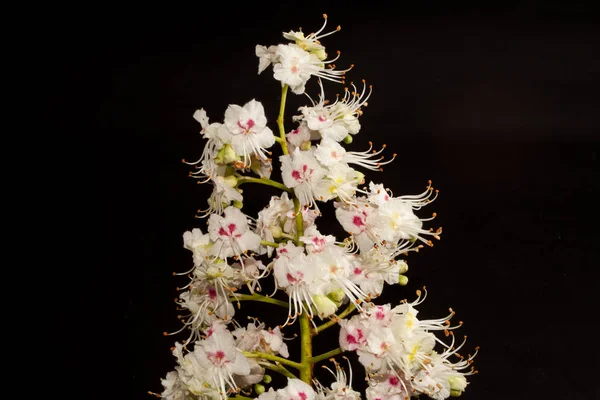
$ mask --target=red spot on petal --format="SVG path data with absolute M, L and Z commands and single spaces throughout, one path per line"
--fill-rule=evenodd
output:
M 352 335 L 348 334 L 346 336 L 346 341 L 351 344 L 358 344 L 358 342 L 356 338 Z
M 236 225 L 232 223 L 228 225 L 228 227 L 230 234 L 234 234 L 233 233 L 236 229 Z
M 300 172 L 296 170 L 293 170 L 291 174 L 294 179 L 298 181 L 302 180 L 301 179 Z
M 352 221 L 354 225 L 358 226 L 359 227 L 363 227 L 365 225 L 362 218 L 359 216 L 354 216 Z

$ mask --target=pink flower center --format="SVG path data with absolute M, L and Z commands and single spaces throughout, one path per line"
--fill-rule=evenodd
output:
M 359 216 L 354 216 L 352 221 L 354 225 L 355 225 L 360 228 L 361 228 L 365 225 L 361 217 Z
M 386 314 L 381 310 L 377 310 L 375 316 L 377 320 L 383 320 L 385 318 Z
M 208 354 L 208 358 L 216 365 L 220 365 L 227 361 L 225 358 L 225 354 L 223 351 L 219 350 L 217 352 L 211 353 Z
M 236 229 L 236 225 L 233 223 L 229 223 L 225 229 L 225 227 L 221 227 L 218 232 L 219 235 L 229 237 L 239 237 L 242 235 L 236 234 L 235 233 Z
M 243 134 L 247 134 L 251 133 L 250 130 L 255 126 L 255 122 L 251 119 L 249 119 L 243 123 L 241 122 L 243 121 L 238 121 L 238 126 L 244 131 Z
M 286 278 L 291 285 L 298 283 L 303 278 L 303 274 L 300 272 L 298 272 L 296 277 L 289 273 L 286 274 Z

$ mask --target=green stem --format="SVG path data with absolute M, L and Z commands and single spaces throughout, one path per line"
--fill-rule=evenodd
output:
M 279 143 L 282 149 L 284 155 L 289 154 L 285 134 L 286 134 L 284 126 L 284 116 L 286 100 L 287 97 L 288 85 L 286 84 L 282 86 L 280 107 L 279 114 L 277 120 L 277 124 L 279 129 L 280 137 Z
M 237 395 L 233 397 L 228 397 L 228 399 L 237 400 L 253 400 L 253 398 L 248 397 L 244 396 L 237 394 L 239 395 Z
M 310 320 L 305 310 L 299 317 L 301 349 L 301 361 L 297 368 L 298 368 L 301 380 L 308 384 L 312 384 L 313 364 L 311 361 L 312 355 L 312 338 Z M 277 122 L 281 141 L 279 142 L 281 146 L 284 155 L 289 154 L 285 135 L 284 120 L 285 107 L 288 88 L 288 84 L 282 86 L 280 108 Z M 300 203 L 297 197 L 293 196 L 295 212 L 296 231 L 295 240 L 296 244 L 303 246 L 299 239 L 304 233 L 303 224 L 303 220 Z
M 275 248 L 279 247 L 279 245 L 278 243 L 262 240 L 261 240 L 260 244 L 266 246 L 274 247 Z
M 259 352 L 253 352 L 243 351 L 244 356 L 248 358 L 261 358 L 278 363 L 292 367 L 296 369 L 300 370 L 304 368 L 303 364 L 292 361 L 282 357 L 276 356 L 272 354 Z
M 303 227 L 303 219 L 302 215 L 300 202 L 298 198 L 296 197 L 295 196 L 293 200 L 295 212 L 295 218 L 297 235 L 296 240 L 298 240 L 304 234 Z
M 237 179 L 237 186 L 246 183 L 257 183 L 272 186 L 287 192 L 292 192 L 294 191 L 281 183 L 267 178 L 261 178 L 247 177 L 245 176 Z
M 314 330 L 313 329 L 313 334 L 315 335 L 324 330 L 338 323 L 339 320 L 344 318 L 349 314 L 356 309 L 356 307 L 354 303 L 350 302 L 346 308 L 339 314 L 333 317 L 327 322 L 319 326 Z
M 305 311 L 299 316 L 301 348 L 301 368 L 299 369 L 300 379 L 306 383 L 311 384 L 313 372 L 312 353 L 312 336 L 310 330 L 310 321 L 307 312 Z
M 316 363 L 330 358 L 334 356 L 342 353 L 344 351 L 339 347 L 335 349 L 319 355 L 312 357 L 310 360 L 311 363 Z
M 289 308 L 289 304 L 286 302 L 255 293 L 251 295 L 247 294 L 235 294 L 230 298 L 232 302 L 237 301 L 254 301 L 268 303 L 280 306 L 285 308 Z
M 273 371 L 292 379 L 299 379 L 294 374 L 281 365 L 277 365 L 269 363 L 258 363 L 265 368 Z

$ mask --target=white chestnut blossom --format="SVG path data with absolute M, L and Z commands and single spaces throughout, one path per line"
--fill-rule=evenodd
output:
M 404 273 L 408 270 L 408 266 L 404 260 L 397 260 L 393 258 L 393 253 L 385 247 L 374 247 L 367 251 L 361 251 L 356 257 L 354 265 L 350 279 L 372 298 L 378 297 L 383 292 L 384 282 L 393 285 L 399 283 L 400 275 Z
M 411 303 L 405 301 L 392 309 L 389 305 L 379 306 L 365 306 L 364 311 L 348 320 L 340 321 L 340 346 L 343 350 L 356 351 L 362 364 L 371 378 L 373 384 L 378 384 L 366 394 L 371 398 L 379 398 L 387 393 L 391 395 L 409 393 L 414 396 L 425 393 L 437 400 L 444 399 L 450 396 L 450 390 L 460 393 L 466 386 L 464 378 L 475 372 L 463 370 L 470 368 L 475 354 L 466 358 L 457 353 L 465 343 L 455 347 L 453 330 L 462 324 L 451 326 L 450 321 L 454 312 L 443 318 L 428 320 L 418 320 L 416 306 L 422 303 L 426 296 L 421 297 L 422 292 L 417 290 L 418 298 Z M 442 331 L 453 339 L 448 345 L 434 335 L 434 331 Z M 433 349 L 437 342 L 444 348 L 441 354 Z M 450 357 L 457 357 L 458 361 L 451 361 Z M 376 388 L 383 382 L 383 386 Z
M 228 107 L 225 113 L 224 123 L 218 131 L 219 138 L 225 143 L 230 144 L 237 155 L 241 157 L 245 166 L 249 167 L 251 163 L 251 156 L 254 155 L 259 158 L 263 159 L 267 159 L 267 149 L 271 147 L 275 142 L 273 133 L 267 125 L 267 121 L 262 103 L 252 99 L 243 106 L 233 104 Z
M 193 258 L 194 266 L 198 266 L 205 262 L 205 259 L 208 257 L 210 248 L 212 247 L 212 243 L 210 239 L 209 234 L 203 234 L 201 228 L 195 228 L 190 231 L 186 231 L 183 235 L 184 247 L 192 252 Z
M 316 158 L 323 166 L 330 167 L 339 164 L 347 165 L 354 164 L 373 171 L 382 171 L 382 166 L 392 162 L 395 158 L 396 154 L 389 160 L 383 161 L 384 157 L 375 158 L 380 155 L 386 147 L 385 145 L 378 151 L 373 150 L 372 142 L 369 142 L 369 148 L 363 152 L 348 151 L 336 141 L 330 138 L 323 138 L 317 146 L 314 152 Z
M 301 29 L 298 31 L 291 31 L 283 33 L 284 38 L 295 42 L 296 45 L 310 53 L 314 53 L 319 59 L 324 60 L 328 57 L 324 46 L 320 42 L 321 39 L 341 30 L 341 27 L 338 25 L 335 30 L 329 32 L 323 33 L 326 26 L 328 18 L 326 14 L 323 14 L 324 22 L 320 29 L 316 32 L 311 33 L 305 36 Z
M 222 123 L 209 123 L 209 119 L 204 109 L 198 109 L 193 113 L 193 118 L 200 123 L 202 136 L 206 139 L 206 143 L 199 159 L 194 162 L 188 162 L 183 160 L 184 163 L 196 166 L 196 170 L 190 173 L 191 177 L 202 179 L 202 183 L 208 181 L 212 175 L 223 172 L 216 163 L 215 160 L 219 151 L 223 148 L 224 143 L 219 137 L 218 133 L 222 126 Z
M 351 386 L 352 382 L 352 368 L 348 359 L 344 357 L 348 362 L 347 363 L 349 370 L 349 377 L 347 377 L 346 373 L 339 363 L 332 359 L 335 366 L 335 373 L 328 367 L 323 367 L 334 376 L 334 380 L 329 387 L 326 387 L 316 380 L 315 384 L 317 391 L 317 398 L 325 400 L 360 400 L 361 396 L 359 392 L 353 390 Z
M 319 102 L 314 102 L 311 98 L 312 106 L 303 106 L 299 108 L 301 115 L 295 116 L 293 120 L 300 121 L 305 121 L 309 129 L 316 131 L 320 134 L 321 138 L 325 138 L 340 142 L 347 136 L 357 134 L 360 130 L 359 116 L 362 115 L 362 108 L 368 105 L 367 101 L 371 94 L 372 89 L 369 85 L 369 92 L 366 91 L 366 82 L 363 80 L 363 89 L 359 94 L 355 85 L 351 84 L 352 90 L 346 87 L 343 97 L 330 104 L 326 101 L 323 87 L 321 84 L 321 92 L 319 96 Z
M 299 379 L 292 379 L 288 378 L 288 385 L 285 387 L 277 390 L 277 400 L 315 400 L 316 395 L 314 390 L 311 386 Z
M 216 321 L 204 331 L 204 339 L 195 342 L 193 351 L 179 343 L 175 343 L 173 354 L 178 362 L 175 371 L 170 372 L 162 382 L 165 389 L 160 397 L 168 399 L 195 399 L 199 398 L 226 399 L 228 395 L 239 392 L 240 388 L 235 384 L 235 377 L 249 375 L 250 367 L 248 361 L 235 346 L 235 342 L 231 332 L 220 322 Z
M 240 392 L 234 380 L 234 375 L 245 376 L 250 373 L 250 364 L 239 349 L 236 348 L 234 337 L 229 330 L 223 329 L 218 332 L 207 335 L 206 339 L 196 342 L 193 353 L 194 357 L 198 362 L 202 369 L 206 372 L 210 379 L 206 382 L 219 391 L 221 398 L 225 399 L 229 394 Z
M 256 55 L 259 59 L 258 74 L 260 74 L 268 67 L 273 63 L 279 62 L 278 61 L 277 45 L 272 45 L 268 47 L 261 45 L 256 45 L 255 50 Z
M 240 256 L 248 251 L 257 251 L 260 245 L 261 240 L 260 236 L 248 229 L 248 220 L 246 216 L 242 211 L 235 207 L 229 206 L 223 212 L 224 216 L 212 214 L 208 221 L 208 232 L 211 240 L 214 244 L 209 251 L 210 255 L 224 259 L 225 258 L 235 256 Z
M 337 198 L 343 202 L 348 203 L 354 202 L 355 195 L 358 189 L 358 186 L 364 183 L 364 175 L 344 164 L 338 163 L 326 169 L 326 173 L 322 180 L 315 186 L 314 192 L 314 196 L 321 201 L 326 201 Z
M 213 186 L 213 190 L 208 200 L 209 208 L 206 210 L 202 211 L 199 217 L 204 217 L 214 213 L 218 214 L 222 214 L 224 209 L 235 201 L 241 202 L 243 201 L 243 197 L 239 190 L 235 188 L 237 182 L 234 176 L 225 177 L 218 175 L 214 175 L 210 177 Z
M 315 158 L 312 150 L 302 151 L 297 148 L 292 154 L 280 156 L 282 180 L 287 187 L 292 188 L 301 205 L 309 207 L 315 205 L 315 192 L 322 179 L 328 170 L 321 166 Z
M 297 148 L 302 148 L 303 145 L 306 144 L 310 145 L 311 135 L 311 131 L 305 123 L 301 122 L 298 127 L 292 130 L 286 134 L 286 138 L 288 143 L 288 148 L 293 152 Z
M 368 251 L 375 246 L 386 248 L 391 258 L 410 250 L 417 251 L 420 247 L 417 242 L 423 243 L 429 246 L 433 246 L 432 241 L 426 237 L 438 239 L 442 228 L 435 230 L 422 228 L 423 222 L 434 220 L 436 213 L 430 218 L 419 218 L 414 214 L 414 210 L 418 210 L 435 200 L 436 196 L 430 182 L 425 191 L 418 195 L 410 195 L 395 197 L 391 195 L 391 191 L 381 189 L 379 185 L 370 184 L 370 190 L 367 195 L 356 198 L 353 203 L 348 202 L 342 203 L 336 202 L 336 217 L 344 229 L 351 234 L 361 251 Z
M 319 39 L 337 31 L 321 34 L 325 26 L 325 23 L 318 32 L 305 36 L 301 31 L 297 32 L 291 31 L 283 34 L 284 38 L 294 41 L 294 43 L 282 44 L 267 47 L 258 44 L 255 49 L 256 55 L 259 59 L 258 74 L 264 71 L 269 65 L 273 65 L 274 78 L 284 85 L 288 85 L 294 94 L 304 94 L 306 82 L 313 76 L 340 83 L 344 83 L 344 74 L 350 70 L 352 66 L 345 70 L 335 70 L 332 63 L 339 59 L 339 53 L 333 59 L 327 59 L 327 53 L 324 46 L 320 43 Z

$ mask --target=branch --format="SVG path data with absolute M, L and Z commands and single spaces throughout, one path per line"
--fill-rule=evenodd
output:
M 277 124 L 279 129 L 280 137 L 280 141 L 278 141 L 282 149 L 284 155 L 290 154 L 289 153 L 286 140 L 284 124 L 283 125 L 284 120 L 284 116 L 286 100 L 288 88 L 287 84 L 282 86 L 280 107 L 279 114 L 277 120 Z
M 303 219 L 301 209 L 301 205 L 299 199 L 295 196 L 293 200 L 295 213 L 295 218 L 297 234 L 297 240 L 302 236 L 304 235 L 303 223 Z
M 330 321 L 327 322 L 319 326 L 315 329 L 312 331 L 313 335 L 315 335 L 332 326 L 338 323 L 339 320 L 344 318 L 349 314 L 356 309 L 354 302 L 350 302 L 348 306 L 338 315 L 331 317 Z
M 273 248 L 278 248 L 279 246 L 279 244 L 278 243 L 262 240 L 261 240 L 260 244 L 266 246 L 275 247 Z
M 304 367 L 302 364 L 286 359 L 282 357 L 276 356 L 272 354 L 259 352 L 253 352 L 243 351 L 244 356 L 248 358 L 262 358 L 270 361 L 277 362 L 282 364 L 287 365 L 296 369 L 300 369 Z
M 253 400 L 253 398 L 248 397 L 244 396 L 237 394 L 239 395 L 237 395 L 233 397 L 228 397 L 228 399 L 237 400 Z
M 308 360 L 312 363 L 316 363 L 330 358 L 336 355 L 340 354 L 344 352 L 345 351 L 340 348 L 336 348 L 336 349 L 330 351 L 313 357 Z
M 251 295 L 247 294 L 233 294 L 230 300 L 235 301 L 254 301 L 268 303 L 276 305 L 283 307 L 287 309 L 289 308 L 289 304 L 287 302 L 279 300 L 269 297 L 255 293 Z
M 257 183 L 272 186 L 290 193 L 294 191 L 281 183 L 267 178 L 260 178 L 248 177 L 244 176 L 237 179 L 237 186 L 246 183 Z
M 281 365 L 277 365 L 265 362 L 261 364 L 259 361 L 259 365 L 263 366 L 265 368 L 281 374 L 289 378 L 294 379 L 298 379 L 294 374 Z

